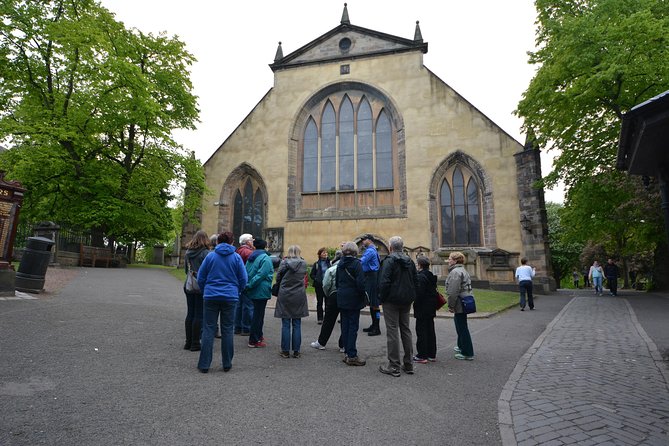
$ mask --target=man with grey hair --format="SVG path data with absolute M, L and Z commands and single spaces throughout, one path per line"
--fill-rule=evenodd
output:
M 403 251 L 403 239 L 398 236 L 394 236 L 389 239 L 391 253 L 382 262 L 380 271 L 378 288 L 380 301 L 383 308 L 387 337 L 388 364 L 379 367 L 380 372 L 396 377 L 400 377 L 400 369 L 409 374 L 414 374 L 414 368 L 412 362 L 413 351 L 410 324 L 410 309 L 416 295 L 417 271 L 414 263 Z M 404 355 L 400 364 L 400 337 Z
M 234 333 L 243 336 L 249 336 L 251 323 L 253 316 L 253 302 L 244 291 L 240 296 L 235 312 L 234 327 Z M 251 234 L 245 233 L 239 237 L 239 246 L 236 251 L 241 257 L 245 265 L 248 259 L 255 249 L 253 245 L 254 239 Z

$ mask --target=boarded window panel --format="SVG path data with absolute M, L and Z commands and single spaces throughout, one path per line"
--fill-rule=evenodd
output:
M 321 162 L 321 178 L 320 191 L 326 192 L 331 191 L 335 191 L 336 187 L 336 125 L 334 108 L 328 100 L 322 118 L 322 124 L 321 128 L 322 133 Z
M 242 233 L 251 233 L 253 229 L 253 187 L 250 180 L 247 180 L 244 187 L 243 198 L 243 222 Z
M 449 184 L 445 181 L 443 181 L 441 187 L 440 193 L 441 225 L 441 234 L 442 246 L 450 245 L 454 243 L 453 230 L 452 194 Z
M 233 234 L 242 234 L 243 222 L 243 201 L 241 192 L 237 189 L 234 200 L 233 223 Z
M 260 237 L 262 230 L 264 226 L 263 205 L 264 200 L 263 195 L 259 188 L 255 191 L 254 197 L 253 212 L 253 231 L 250 233 L 256 237 Z
M 458 245 L 465 245 L 468 241 L 467 231 L 466 208 L 464 178 L 460 169 L 456 168 L 453 174 L 453 193 L 455 233 L 455 243 Z
M 318 183 L 318 137 L 317 128 L 314 120 L 310 118 L 305 130 L 304 141 L 303 172 L 303 192 L 316 192 Z
M 473 178 L 470 178 L 468 182 L 467 191 L 467 205 L 468 221 L 469 243 L 471 245 L 481 245 L 481 235 L 480 237 L 481 228 L 479 206 L 479 198 L 478 187 Z
M 354 186 L 354 127 L 353 106 L 349 98 L 345 97 L 340 109 L 339 132 L 339 190 L 353 190 Z
M 390 119 L 385 111 L 382 111 L 377 122 L 376 137 L 376 188 L 383 189 L 393 188 L 393 161 L 392 152 L 391 129 Z
M 357 126 L 358 145 L 357 164 L 357 181 L 358 179 L 357 189 L 361 190 L 373 188 L 373 168 L 372 149 L 373 145 L 372 124 L 372 114 L 371 107 L 367 99 L 363 98 L 358 111 Z

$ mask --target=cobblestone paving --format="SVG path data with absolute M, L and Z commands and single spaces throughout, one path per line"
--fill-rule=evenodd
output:
M 499 400 L 500 431 L 504 445 L 562 445 L 567 444 L 590 445 L 669 445 L 669 389 L 667 385 L 667 363 L 663 361 L 654 344 L 639 324 L 629 303 L 624 298 L 587 296 L 574 298 L 553 321 L 517 365 Z

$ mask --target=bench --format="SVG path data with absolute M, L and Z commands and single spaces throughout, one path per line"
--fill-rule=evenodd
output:
M 102 266 L 108 268 L 113 259 L 113 255 L 108 248 L 103 248 L 88 246 L 80 244 L 79 266 L 87 266 L 91 267 Z

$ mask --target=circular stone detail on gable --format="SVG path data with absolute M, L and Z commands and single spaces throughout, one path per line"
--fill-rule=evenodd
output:
M 345 37 L 339 41 L 339 47 L 342 52 L 345 52 L 349 50 L 352 44 L 351 40 L 349 38 Z

